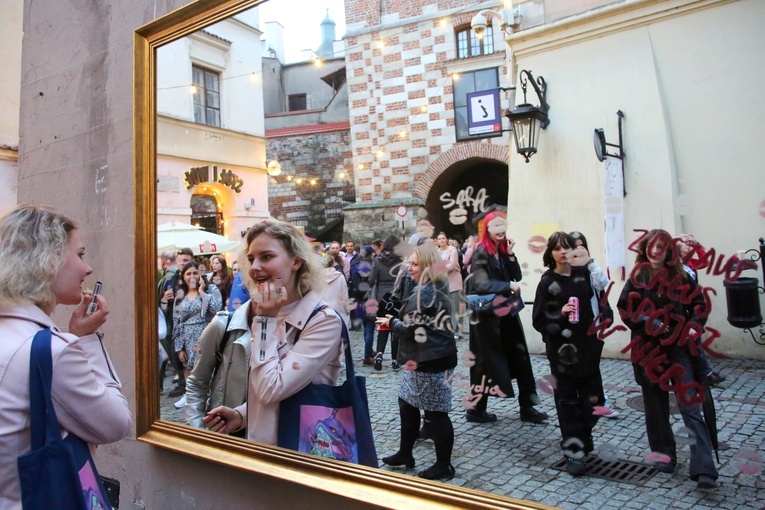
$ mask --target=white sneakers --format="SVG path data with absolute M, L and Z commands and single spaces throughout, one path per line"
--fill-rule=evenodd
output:
M 177 409 L 181 409 L 185 407 L 186 403 L 186 394 L 184 393 L 181 397 L 173 406 Z

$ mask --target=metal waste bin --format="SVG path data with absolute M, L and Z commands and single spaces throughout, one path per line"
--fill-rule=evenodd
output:
M 741 277 L 735 280 L 724 281 L 726 293 L 727 307 L 728 314 L 727 319 L 730 324 L 735 327 L 745 329 L 753 328 L 759 326 L 762 322 L 758 283 L 758 279 L 751 277 Z

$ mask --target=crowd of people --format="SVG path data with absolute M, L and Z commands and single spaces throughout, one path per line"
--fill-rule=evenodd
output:
M 462 246 L 423 227 L 405 243 L 392 235 L 356 249 L 354 241 L 312 246 L 295 226 L 270 219 L 248 229 L 243 251 L 229 268 L 224 256 L 198 257 L 188 247 L 162 253 L 157 292 L 159 326 L 160 386 L 169 367 L 175 371 L 176 386 L 169 390 L 191 425 L 274 445 L 280 436 L 280 404 L 311 384 L 335 386 L 347 365 L 343 354 L 347 328 L 364 331 L 363 364 L 383 371 L 385 351 L 390 339 L 391 370 L 401 372 L 397 397 L 400 421 L 400 449 L 381 460 L 389 466 L 415 468 L 413 448 L 417 439 L 433 439 L 437 462 L 418 473 L 421 478 L 445 480 L 455 476 L 452 376 L 458 364 L 458 342 L 464 341 L 465 323 L 469 325 L 470 390 L 463 398 L 466 422 L 482 424 L 498 420 L 488 409 L 488 396 L 507 398 L 518 394 L 520 420 L 543 425 L 549 417 L 535 408 L 539 401 L 519 311 L 525 305 L 520 293 L 521 268 L 503 216 L 493 213 L 485 216 L 478 239 L 471 236 Z M 715 488 L 718 474 L 712 455 L 717 446 L 710 387 L 724 379 L 710 367 L 701 344 L 711 305 L 699 287 L 697 272 L 707 259 L 692 235 L 673 237 L 665 230 L 650 230 L 634 243 L 635 267 L 617 301 L 618 319 L 608 303 L 608 280 L 589 253 L 586 237 L 579 232 L 555 232 L 549 237 L 542 259 L 545 268 L 533 298 L 532 325 L 542 336 L 548 360 L 566 470 L 575 477 L 586 473 L 586 458 L 596 450 L 592 431 L 600 416 L 616 416 L 607 406 L 599 364 L 604 342 L 597 333 L 619 320 L 631 331 L 630 354 L 636 381 L 642 389 L 650 454 L 657 469 L 671 474 L 677 467 L 677 441 L 670 425 L 669 393 L 675 393 L 684 425 L 691 435 L 689 475 L 701 489 Z M 0 219 L 0 253 L 8 263 L 0 273 L 0 329 L 7 338 L 0 353 L 4 432 L 0 447 L 8 453 L 0 465 L 0 501 L 19 508 L 22 495 L 15 457 L 30 450 L 30 347 L 41 332 L 50 331 L 52 358 L 52 400 L 62 432 L 92 445 L 124 439 L 132 430 L 131 414 L 99 332 L 110 310 L 104 297 L 81 286 L 93 271 L 83 258 L 85 249 L 74 220 L 43 207 L 19 206 Z M 57 304 L 75 305 L 66 334 L 60 331 L 50 318 Z M 336 423 L 337 408 L 322 424 Z M 340 447 L 352 447 L 346 436 Z M 321 433 L 336 433 L 331 425 Z
M 304 236 L 287 224 L 269 221 L 248 230 L 245 255 L 235 262 L 245 269 L 228 270 L 224 257 L 195 261 L 188 248 L 162 255 L 165 271 L 157 290 L 169 333 L 164 341 L 169 366 L 175 367 L 179 385 L 169 394 L 179 395 L 190 424 L 275 445 L 278 403 L 311 382 L 336 383 L 343 366 L 337 321 L 363 334 L 363 366 L 402 372 L 398 394 L 401 433 L 399 451 L 381 458 L 388 466 L 414 468 L 413 446 L 417 440 L 433 439 L 437 463 L 418 473 L 423 478 L 444 480 L 455 476 L 452 455 L 455 431 L 450 416 L 458 342 L 467 341 L 470 355 L 470 387 L 463 400 L 466 421 L 481 424 L 498 420 L 488 409 L 489 397 L 518 397 L 520 421 L 544 425 L 550 417 L 536 408 L 540 401 L 519 311 L 525 305 L 520 293 L 521 268 L 503 216 L 493 212 L 484 219 L 480 233 L 461 244 L 429 229 L 426 221 L 406 243 L 394 235 L 359 246 L 353 241 L 309 244 Z M 598 329 L 621 320 L 641 342 L 660 344 L 667 331 L 655 336 L 623 304 L 638 282 L 651 280 L 651 269 L 634 274 L 619 300 L 617 318 L 607 300 L 608 278 L 590 255 L 586 237 L 581 232 L 554 232 L 541 259 L 547 270 L 542 276 L 533 301 L 532 326 L 542 335 L 548 360 L 566 470 L 576 477 L 586 473 L 586 458 L 596 450 L 592 432 L 599 418 L 619 417 L 609 405 L 599 368 L 603 342 L 597 335 Z M 643 388 L 650 448 L 658 455 L 657 469 L 674 472 L 676 455 L 666 408 L 668 395 L 674 388 L 642 374 L 641 360 L 633 358 L 636 380 Z M 691 251 L 699 257 L 693 236 L 681 236 L 664 249 L 675 270 L 688 285 L 697 286 Z M 689 365 L 685 373 L 708 386 L 724 380 L 699 355 L 690 360 L 687 347 L 662 348 L 674 362 Z M 702 487 L 714 487 L 717 474 L 704 440 L 693 446 L 691 476 Z M 686 425 L 694 434 L 704 435 L 701 407 L 687 401 L 681 407 Z M 695 319 L 692 305 L 677 302 L 675 311 Z M 212 273 L 202 282 L 197 263 L 203 263 Z M 640 244 L 636 264 L 650 260 Z M 665 307 L 667 297 L 644 294 Z M 326 307 L 317 319 L 311 313 L 319 304 Z

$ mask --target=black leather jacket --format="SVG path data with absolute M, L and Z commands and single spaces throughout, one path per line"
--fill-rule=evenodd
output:
M 415 287 L 402 306 L 402 318 L 393 318 L 390 325 L 392 330 L 400 339 L 398 358 L 399 363 L 405 363 L 410 360 L 420 363 L 444 358 L 453 357 L 456 365 L 457 348 L 453 333 L 450 329 L 450 304 L 448 296 L 448 282 L 439 283 L 430 282 Z

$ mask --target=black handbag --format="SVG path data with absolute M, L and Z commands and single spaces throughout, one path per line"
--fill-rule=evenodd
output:
M 383 296 L 381 301 L 379 302 L 377 316 L 380 317 L 384 317 L 389 314 L 395 317 L 399 317 L 402 304 L 398 297 L 389 292 Z
M 510 296 L 506 296 L 495 294 L 467 294 L 465 298 L 467 308 L 479 315 L 483 315 L 494 314 L 500 316 L 510 315 L 514 317 L 525 305 L 520 295 L 511 294 Z

